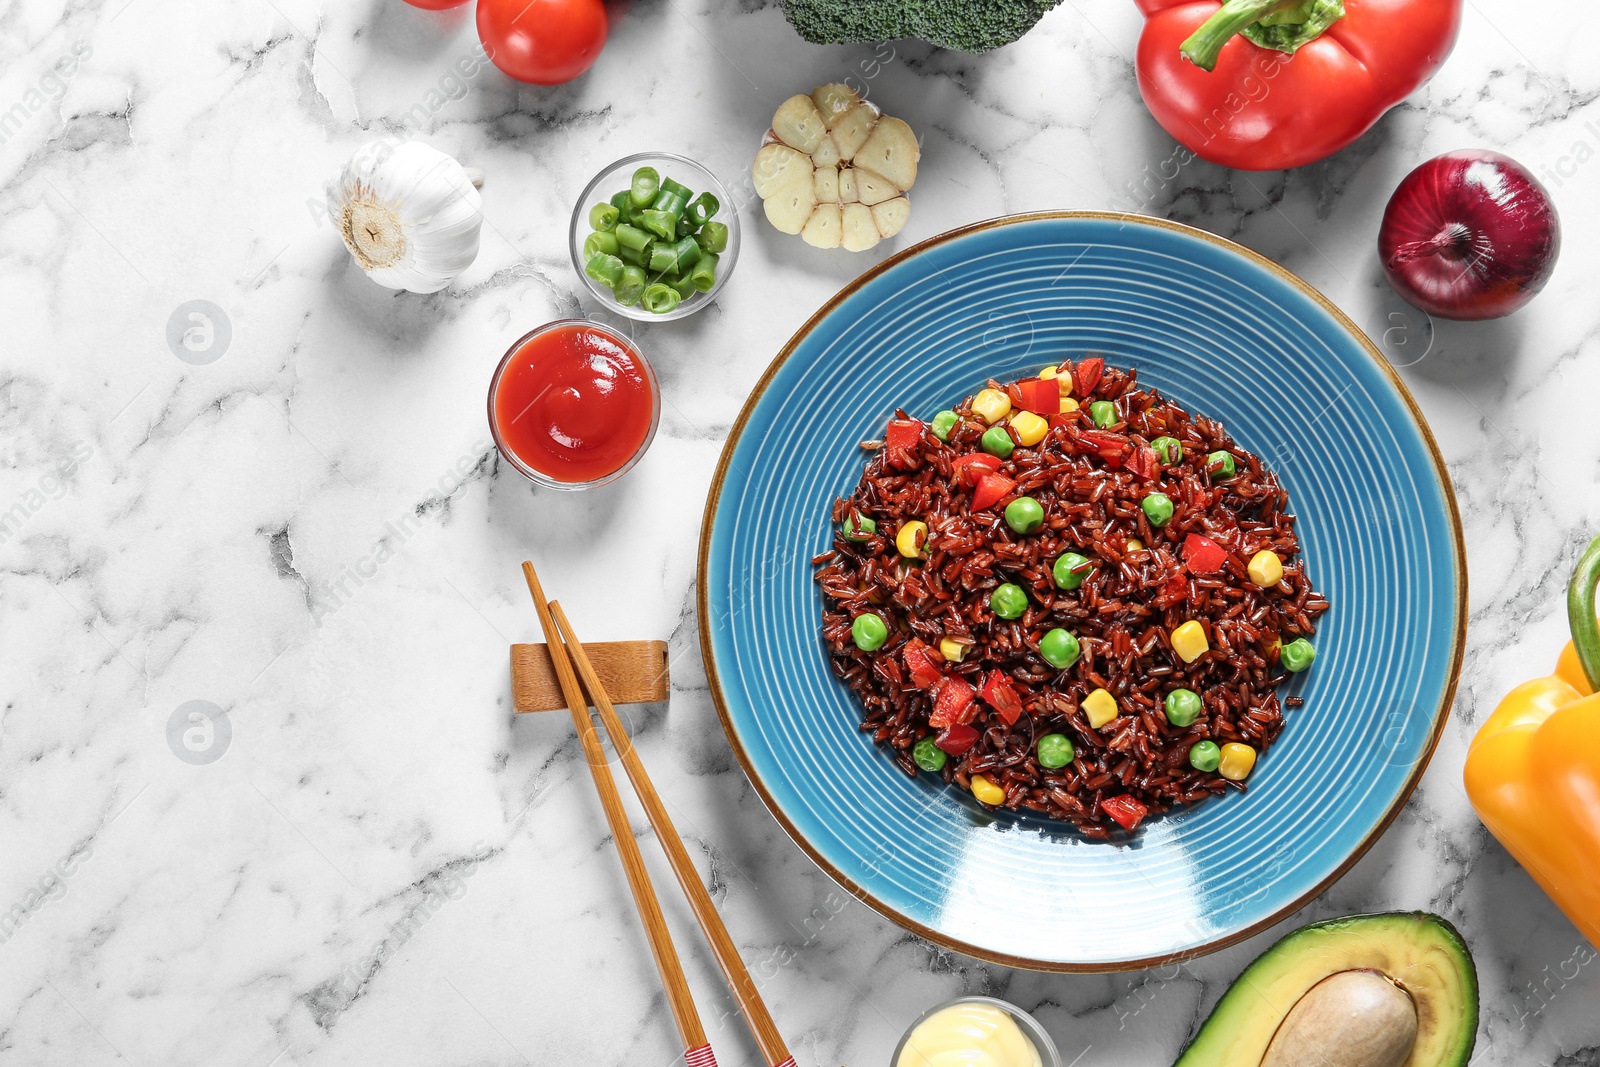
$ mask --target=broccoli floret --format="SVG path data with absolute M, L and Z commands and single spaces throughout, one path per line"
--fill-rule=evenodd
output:
M 803 38 L 818 44 L 877 42 L 912 37 L 921 38 L 939 46 L 978 54 L 1014 41 L 1030 30 L 1047 11 L 1057 6 L 1062 0 L 781 0 L 785 15 Z

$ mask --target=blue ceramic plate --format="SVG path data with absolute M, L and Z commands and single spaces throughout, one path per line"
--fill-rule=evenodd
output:
M 702 643 L 713 695 L 733 750 L 776 818 L 830 877 L 895 921 L 939 945 L 1008 965 L 1054 970 L 1130 970 L 1220 948 L 1283 918 L 1337 879 L 1380 836 L 1419 780 L 1448 714 L 1461 658 L 1466 587 L 1459 518 L 1439 453 L 1410 396 L 1361 331 L 1320 294 L 1266 258 L 1203 231 L 1139 216 L 1063 213 L 1008 218 L 967 227 L 904 251 L 849 286 L 789 341 L 749 399 L 723 453 L 703 524 L 699 597 Z M 1318 662 L 1284 691 L 1306 699 L 1251 777 L 1250 788 L 1148 820 L 1132 843 L 1088 842 L 1066 824 L 1028 815 L 991 815 L 929 774 L 910 780 L 859 729 L 856 699 L 832 674 L 819 634 L 821 603 L 809 558 L 831 547 L 830 504 L 856 486 L 864 466 L 861 439 L 878 436 L 896 406 L 925 418 L 976 390 L 986 378 L 1012 379 L 1091 350 L 1194 411 L 1221 420 L 1239 443 L 1275 468 L 1288 489 L 1310 575 L 1333 606 L 1318 622 Z

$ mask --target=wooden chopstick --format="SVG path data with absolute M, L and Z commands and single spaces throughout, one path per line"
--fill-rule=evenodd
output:
M 767 1063 L 773 1067 L 794 1067 L 794 1062 L 766 1006 L 668 814 L 589 659 L 558 602 L 552 602 L 549 607 L 562 638 L 615 749 L 620 755 L 626 772 L 671 863 L 674 872 L 712 948 L 716 958 Z
M 553 622 L 551 611 L 531 562 L 523 562 L 523 568 L 560 686 L 564 695 L 619 855 L 675 1020 L 684 1044 L 687 1067 L 715 1067 L 704 1029 L 615 782 L 608 765 L 571 664 Z

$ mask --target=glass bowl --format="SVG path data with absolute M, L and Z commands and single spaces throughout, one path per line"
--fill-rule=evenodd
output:
M 593 320 L 573 318 L 553 321 L 538 327 L 524 335 L 510 346 L 497 366 L 490 383 L 487 402 L 489 427 L 498 452 L 511 466 L 525 477 L 539 485 L 558 490 L 580 490 L 594 488 L 613 482 L 635 466 L 651 446 L 659 422 L 660 406 L 660 391 L 658 381 L 651 365 L 637 345 L 616 330 Z M 503 375 L 511 360 L 522 347 L 535 338 L 558 328 L 579 326 L 604 336 L 626 350 L 643 370 L 651 394 L 651 412 L 649 428 L 636 451 L 618 468 L 593 480 L 578 482 L 557 479 L 534 468 L 518 456 L 502 438 L 496 416 L 496 399 Z
M 574 209 L 569 226 L 569 251 L 575 271 L 593 297 L 610 311 L 640 322 L 665 322 L 684 318 L 695 313 L 712 302 L 731 276 L 736 264 L 740 242 L 740 223 L 736 204 L 730 192 L 713 173 L 687 157 L 671 153 L 647 152 L 628 156 L 605 167 L 586 186 Z M 588 212 L 595 204 L 609 201 L 612 195 L 630 187 L 633 172 L 645 165 L 654 167 L 663 178 L 671 178 L 690 188 L 695 195 L 708 191 L 718 199 L 721 208 L 712 219 L 729 227 L 727 249 L 720 254 L 716 279 L 711 290 L 684 298 L 672 311 L 660 314 L 650 312 L 641 305 L 625 306 L 616 299 L 612 292 L 588 277 L 581 249 L 592 228 L 588 224 Z
M 935 1006 L 922 1013 L 909 1025 L 897 1045 L 889 1062 L 889 1067 L 897 1067 L 902 1053 L 915 1029 L 924 1021 L 935 1014 L 948 1008 L 965 1003 L 982 1003 L 1001 1009 L 1013 1018 L 1024 1035 L 1036 1049 L 1043 1067 L 1063 1067 L 1060 1055 L 1049 1035 L 1038 1021 L 1026 1011 L 1008 1002 L 996 998 L 978 995 L 959 997 Z

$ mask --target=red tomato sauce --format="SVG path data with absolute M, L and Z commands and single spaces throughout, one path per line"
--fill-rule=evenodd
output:
M 606 477 L 626 465 L 643 447 L 654 422 L 654 394 L 649 371 L 632 348 L 607 331 L 581 322 L 551 328 L 524 341 L 504 363 L 491 400 L 492 416 L 499 443 L 530 469 L 558 482 L 583 483 Z

